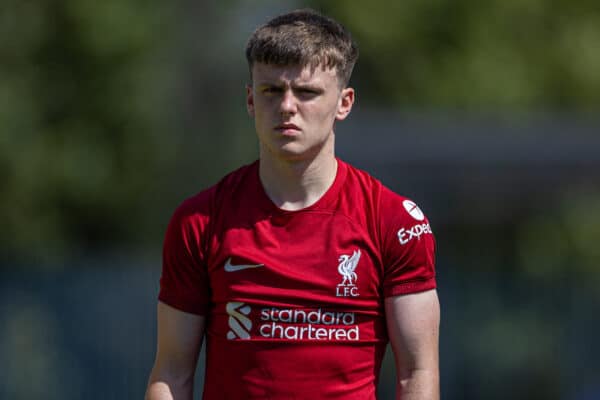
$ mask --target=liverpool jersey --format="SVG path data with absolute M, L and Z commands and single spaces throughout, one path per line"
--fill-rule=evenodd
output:
M 216 185 L 183 202 L 174 213 L 166 233 L 159 300 L 182 311 L 207 317 L 206 340 L 207 351 L 204 400 L 243 399 L 374 399 L 381 361 L 388 341 L 384 311 L 384 297 L 418 292 L 435 288 L 434 239 L 428 220 L 414 202 L 394 193 L 366 173 L 338 160 L 337 174 L 332 186 L 314 205 L 297 211 L 288 211 L 278 208 L 265 193 L 259 178 L 259 161 L 241 168 L 225 177 Z

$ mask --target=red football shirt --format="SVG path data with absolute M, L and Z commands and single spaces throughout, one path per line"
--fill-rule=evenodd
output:
M 185 201 L 176 211 L 168 227 L 164 248 L 160 301 L 183 311 L 207 316 L 207 352 L 204 400 L 243 399 L 374 399 L 383 353 L 388 342 L 383 303 L 385 297 L 422 291 L 435 288 L 434 239 L 428 220 L 413 202 L 392 192 L 366 173 L 339 160 L 335 181 L 326 193 L 312 206 L 296 211 L 281 210 L 270 201 L 260 182 L 257 161 L 226 176 L 216 185 Z

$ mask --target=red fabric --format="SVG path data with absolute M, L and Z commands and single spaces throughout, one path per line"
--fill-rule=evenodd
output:
M 215 186 L 185 201 L 175 212 L 166 234 L 159 300 L 181 310 L 207 316 L 207 363 L 204 393 L 204 400 L 317 398 L 340 399 L 374 399 L 379 371 L 387 340 L 383 303 L 384 297 L 417 292 L 435 288 L 434 254 L 435 242 L 429 223 L 413 202 L 392 192 L 366 173 L 338 160 L 338 171 L 333 185 L 317 203 L 305 209 L 291 212 L 279 209 L 267 198 L 258 176 L 258 161 L 231 173 Z

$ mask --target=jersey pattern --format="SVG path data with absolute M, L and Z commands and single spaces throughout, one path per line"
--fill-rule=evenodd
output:
M 298 211 L 284 211 L 275 206 L 265 193 L 259 178 L 258 161 L 229 174 L 216 185 L 183 202 L 175 212 L 168 227 L 163 252 L 163 267 L 159 300 L 183 311 L 206 316 L 207 361 L 203 399 L 374 399 L 379 371 L 387 341 L 383 301 L 385 297 L 435 289 L 434 252 L 435 242 L 428 220 L 413 202 L 392 192 L 366 173 L 338 160 L 338 169 L 333 185 L 314 205 Z

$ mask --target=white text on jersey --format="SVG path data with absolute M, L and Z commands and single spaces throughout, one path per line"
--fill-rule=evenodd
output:
M 399 240 L 402 245 L 404 245 L 414 238 L 419 239 L 421 235 L 426 234 L 432 234 L 432 231 L 428 222 L 423 224 L 418 224 L 408 229 L 403 228 L 398 231 L 397 235 Z

